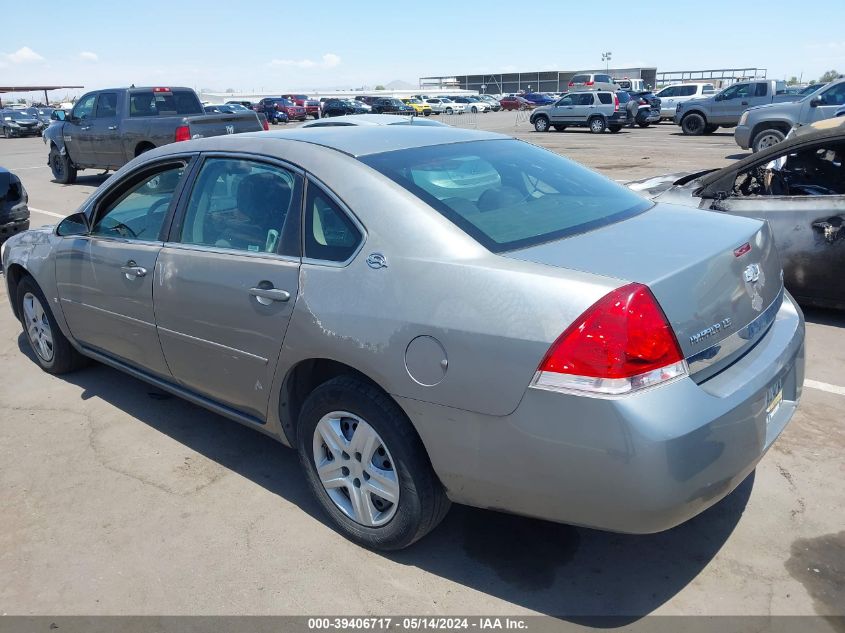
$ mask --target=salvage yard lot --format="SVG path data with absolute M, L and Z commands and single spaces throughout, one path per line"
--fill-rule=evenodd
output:
M 411 614 L 547 614 L 569 616 L 601 614 L 842 614 L 845 609 L 845 530 L 845 478 L 843 414 L 845 403 L 845 314 L 817 310 L 807 311 L 807 378 L 811 380 L 795 418 L 752 476 L 724 501 L 686 524 L 657 535 L 629 537 L 455 506 L 438 530 L 408 550 L 387 556 L 360 549 L 330 529 L 309 493 L 295 453 L 265 437 L 111 369 L 99 365 L 59 378 L 40 371 L 11 313 L 4 283 L 0 296 L 0 496 L 0 612 L 11 614 Z M 595 136 L 584 130 L 538 134 L 512 112 L 457 118 L 460 125 L 508 133 L 560 152 L 620 181 L 672 172 L 724 166 L 741 155 L 729 131 L 703 137 L 683 137 L 673 124 Z M 19 174 L 29 193 L 35 227 L 73 211 L 106 178 L 84 171 L 74 186 L 51 183 L 44 144 L 38 138 L 0 140 L 0 164 Z

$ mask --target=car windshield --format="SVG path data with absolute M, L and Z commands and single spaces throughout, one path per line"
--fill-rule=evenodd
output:
M 422 102 L 418 99 L 412 98 L 410 98 L 406 100 L 407 103 L 412 104 L 419 104 Z
M 277 99 L 273 101 L 273 103 L 286 107 L 291 107 L 296 105 L 291 101 L 286 99 Z
M 443 103 L 452 103 L 452 100 L 447 98 L 442 98 L 440 101 Z
M 401 106 L 406 105 L 403 102 L 398 99 L 392 99 L 388 100 L 391 105 L 397 106 Z
M 557 154 L 517 140 L 489 140 L 440 145 L 388 152 L 364 157 L 363 162 L 385 175 L 428 204 L 489 250 L 499 252 L 523 248 L 584 232 L 637 214 L 652 206 L 649 201 L 597 174 Z
M 15 121 L 22 120 L 33 120 L 33 115 L 27 113 L 22 111 L 8 111 L 1 114 L 5 120 L 11 120 Z

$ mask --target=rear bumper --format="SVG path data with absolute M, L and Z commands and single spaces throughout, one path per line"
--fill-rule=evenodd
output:
M 734 135 L 736 143 L 743 149 L 750 149 L 752 140 L 751 137 L 752 129 L 745 125 L 738 125 L 735 129 Z
M 398 399 L 414 422 L 428 450 L 433 465 L 453 501 L 561 522 L 627 533 L 650 533 L 669 529 L 693 517 L 726 496 L 747 477 L 790 420 L 800 399 L 804 375 L 804 321 L 792 298 L 787 296 L 772 327 L 756 346 L 728 368 L 699 386 L 690 377 L 629 397 L 602 400 L 529 388 L 518 408 L 508 417 L 490 417 L 404 399 Z M 766 412 L 768 390 L 780 380 L 784 401 L 771 416 Z

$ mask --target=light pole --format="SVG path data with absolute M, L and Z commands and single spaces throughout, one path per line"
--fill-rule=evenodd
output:
M 612 52 L 608 51 L 602 53 L 602 59 L 606 64 L 606 72 L 609 72 L 609 61 L 611 60 Z

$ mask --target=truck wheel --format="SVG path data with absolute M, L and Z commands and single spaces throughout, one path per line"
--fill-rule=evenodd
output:
M 703 135 L 706 124 L 706 121 L 703 116 L 697 113 L 691 113 L 686 115 L 685 115 L 681 121 L 681 127 L 684 134 L 694 136 Z
M 603 118 L 599 117 L 595 117 L 589 121 L 589 126 L 590 132 L 595 134 L 604 133 L 606 126 L 606 124 Z
M 544 116 L 538 116 L 534 122 L 534 127 L 537 132 L 545 132 L 549 131 L 549 119 Z
M 752 145 L 753 152 L 758 152 L 781 142 L 784 140 L 785 136 L 781 131 L 774 129 L 766 129 L 757 134 L 754 139 Z
M 62 155 L 54 145 L 51 149 L 49 157 L 49 164 L 55 181 L 61 184 L 72 184 L 76 181 L 77 175 L 77 169 L 75 168 L 67 155 Z
M 713 133 L 720 127 L 718 125 L 710 124 L 706 125 L 705 124 L 704 132 L 705 136 Z

